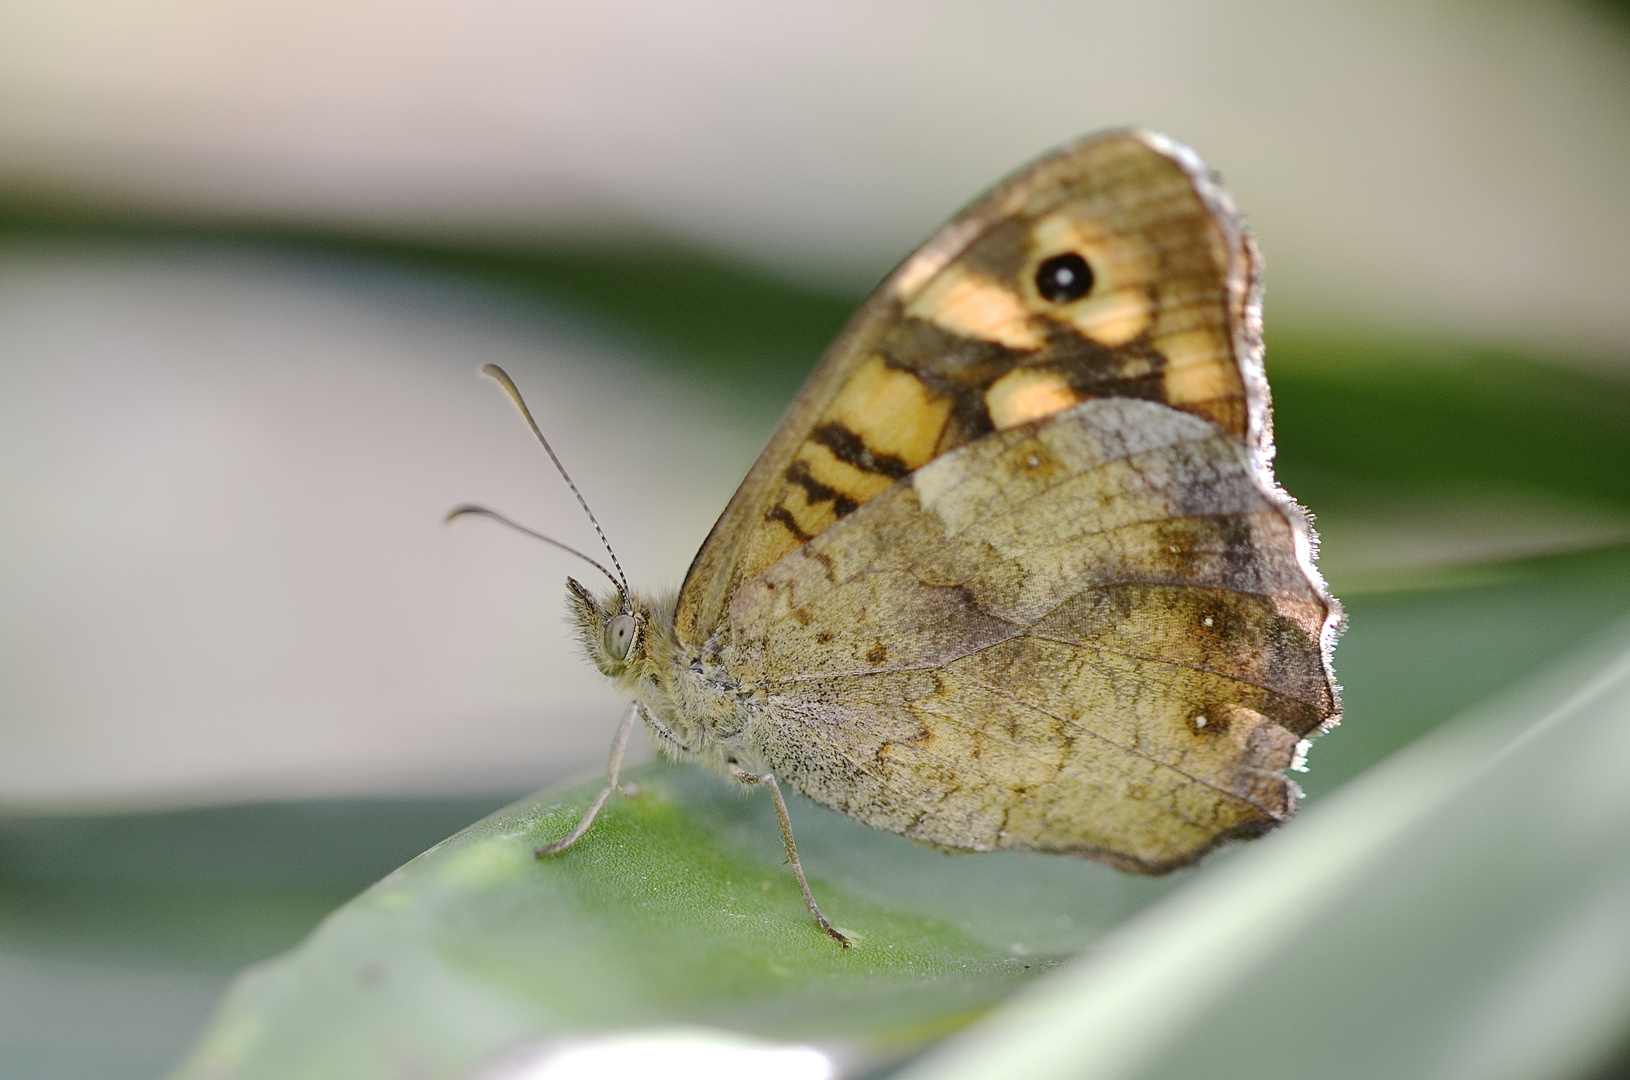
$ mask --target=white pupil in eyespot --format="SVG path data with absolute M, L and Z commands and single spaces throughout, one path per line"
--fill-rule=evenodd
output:
M 635 633 L 636 625 L 632 616 L 624 614 L 616 616 L 607 623 L 605 634 L 606 647 L 613 657 L 620 660 L 626 658 L 630 650 Z

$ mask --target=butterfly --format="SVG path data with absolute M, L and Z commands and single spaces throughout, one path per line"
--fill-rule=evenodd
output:
M 630 731 L 642 721 L 667 754 L 770 789 L 794 874 L 818 926 L 842 945 L 850 943 L 822 914 L 800 864 L 780 783 L 877 828 L 953 851 L 1023 849 L 1085 857 L 1151 875 L 1188 865 L 1226 841 L 1259 835 L 1290 817 L 1299 791 L 1284 774 L 1341 712 L 1330 656 L 1343 616 L 1314 565 L 1315 539 L 1306 514 L 1273 480 L 1269 391 L 1262 363 L 1259 254 L 1221 182 L 1190 149 L 1156 133 L 1120 131 L 1088 137 L 1039 159 L 979 198 L 899 265 L 864 303 L 815 370 L 706 539 L 676 595 L 651 597 L 630 590 L 613 553 L 608 594 L 568 579 L 569 615 L 589 660 L 630 697 L 602 791 L 572 831 L 537 854 L 556 855 L 580 839 L 614 790 Z M 501 371 L 489 368 L 528 418 L 520 393 Z

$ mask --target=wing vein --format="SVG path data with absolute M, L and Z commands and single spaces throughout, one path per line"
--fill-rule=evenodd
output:
M 969 683 L 987 690 L 993 694 L 1007 699 L 1091 736 L 1163 768 L 1169 769 L 1181 776 L 1228 798 L 1244 802 L 1259 810 L 1268 811 L 1233 792 L 1185 771 L 1177 766 L 1160 760 L 1135 747 L 1124 744 L 1083 725 L 978 679 L 968 678 Z
M 1199 672 L 1291 699 L 1316 708 L 1318 703 L 1278 689 L 1270 685 L 1201 664 L 1136 652 L 1131 650 L 1032 632 L 1027 635 L 1038 640 L 1049 641 L 1068 646 L 1078 647 L 1125 657 L 1130 659 L 1150 662 Z

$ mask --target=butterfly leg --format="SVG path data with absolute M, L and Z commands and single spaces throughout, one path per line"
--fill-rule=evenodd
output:
M 632 702 L 617 731 L 612 745 L 605 784 L 593 802 L 574 828 L 561 840 L 538 847 L 534 852 L 535 857 L 544 857 L 559 854 L 574 845 L 590 828 L 612 792 L 616 790 L 623 790 L 619 784 L 620 772 L 627 745 L 640 708 L 638 702 Z
M 786 803 L 773 773 L 752 774 L 742 769 L 733 760 L 728 764 L 733 777 L 744 784 L 763 784 L 770 790 L 788 857 L 806 904 L 821 929 L 844 948 L 851 948 L 851 942 L 831 925 L 821 911 L 809 886 L 798 856 Z
M 643 788 L 636 781 L 619 782 L 618 791 L 624 798 L 637 798 L 643 793 Z M 632 704 L 636 715 L 642 716 L 649 722 L 652 716 L 648 708 L 640 702 L 636 701 Z M 630 724 L 630 718 L 625 718 L 625 725 Z

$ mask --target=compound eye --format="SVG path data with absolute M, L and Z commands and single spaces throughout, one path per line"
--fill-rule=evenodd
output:
M 607 622 L 604 633 L 604 639 L 606 648 L 613 658 L 620 661 L 626 659 L 632 647 L 637 629 L 636 620 L 629 614 L 619 614 Z
M 1038 293 L 1047 300 L 1054 303 L 1068 303 L 1086 296 L 1092 289 L 1095 275 L 1086 260 L 1079 253 L 1067 252 L 1052 257 L 1042 262 L 1037 270 L 1035 282 Z

